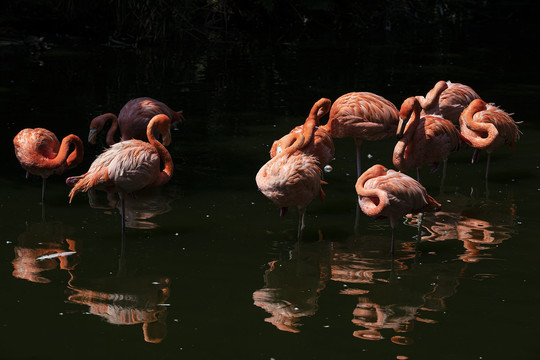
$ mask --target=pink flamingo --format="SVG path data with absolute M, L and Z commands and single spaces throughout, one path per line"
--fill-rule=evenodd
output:
M 109 192 L 119 192 L 122 204 L 122 235 L 124 231 L 125 226 L 124 209 L 124 199 L 123 194 L 130 193 L 147 187 L 163 185 L 169 181 L 172 176 L 174 167 L 172 159 L 166 148 L 153 136 L 156 130 L 161 134 L 165 143 L 170 137 L 170 118 L 166 115 L 161 114 L 153 116 L 147 127 L 147 138 L 149 143 L 136 139 L 124 141 L 113 145 L 96 158 L 89 168 L 88 172 L 82 175 L 68 178 L 65 182 L 74 188 L 69 192 L 70 202 L 77 193 L 95 189 L 105 190 Z M 164 167 L 162 171 L 160 166 L 162 160 Z
M 374 141 L 386 138 L 395 134 L 399 119 L 399 113 L 396 107 L 391 102 L 380 96 L 369 92 L 351 92 L 340 97 L 335 101 L 331 108 L 328 122 L 323 128 L 328 131 L 333 138 L 353 137 L 355 142 L 357 155 L 357 173 L 359 177 L 361 173 L 361 145 L 364 140 Z
M 389 217 L 392 229 L 392 236 L 391 251 L 393 254 L 395 234 L 395 229 L 400 219 L 406 214 L 440 210 L 441 205 L 430 196 L 425 189 L 419 182 L 405 174 L 387 169 L 383 166 L 378 164 L 370 168 L 360 176 L 355 186 L 358 197 L 359 206 L 366 215 L 376 218 L 383 217 Z
M 396 168 L 403 171 L 413 168 L 417 168 L 417 178 L 420 182 L 420 175 L 419 168 L 425 164 L 433 164 L 432 171 L 436 170 L 441 161 L 445 161 L 451 152 L 459 150 L 461 143 L 460 133 L 451 122 L 439 116 L 426 115 L 421 117 L 420 113 L 421 109 L 419 101 L 414 97 L 410 97 L 403 102 L 400 111 L 400 120 L 397 132 L 399 140 L 394 148 L 393 157 L 393 163 Z
M 61 174 L 67 170 L 78 165 L 82 162 L 84 154 L 83 144 L 78 136 L 71 134 L 67 136 L 63 139 L 61 144 L 53 133 L 47 129 L 39 128 L 32 129 L 28 128 L 22 130 L 14 137 L 13 142 L 15 150 L 15 154 L 22 167 L 30 174 L 37 175 L 42 177 L 42 203 L 44 199 L 46 179 L 53 174 Z M 70 152 L 71 145 L 74 145 L 74 150 Z
M 433 88 L 427 93 L 425 99 L 422 95 L 416 97 L 419 101 L 422 108 L 423 109 L 421 115 L 439 115 L 455 124 L 459 124 L 459 119 L 462 112 L 474 99 L 480 99 L 480 96 L 469 86 L 462 84 L 442 81 L 438 81 Z
M 466 139 L 475 150 L 472 160 L 473 164 L 477 159 L 479 150 L 486 150 L 488 154 L 485 177 L 487 181 L 491 154 L 498 146 L 507 145 L 514 147 L 515 142 L 520 138 L 520 132 L 516 123 L 509 114 L 492 104 L 486 104 L 482 99 L 476 99 L 464 110 L 460 118 L 460 128 L 462 136 Z
M 300 240 L 302 231 L 304 227 L 304 215 L 307 207 L 312 200 L 319 195 L 323 196 L 321 188 L 321 170 L 318 162 L 315 156 L 302 153 L 296 153 L 302 146 L 304 142 L 304 136 L 300 133 L 293 133 L 294 137 L 294 142 L 280 153 L 263 165 L 256 175 L 256 182 L 259 189 L 262 193 L 279 207 L 281 216 L 285 215 L 288 207 L 293 206 L 297 206 L 299 211 L 298 240 Z
M 114 113 L 108 113 L 98 116 L 91 121 L 88 139 L 89 143 L 95 144 L 97 135 L 104 127 L 106 123 L 110 120 L 111 124 L 106 136 L 106 141 L 109 146 L 115 143 L 114 135 L 119 128 L 121 135 L 121 141 L 133 139 L 147 140 L 146 134 L 147 126 L 151 118 L 159 114 L 166 114 L 171 120 L 171 125 L 174 127 L 184 119 L 182 111 L 175 112 L 165 104 L 157 100 L 147 97 L 140 97 L 129 101 L 123 106 L 117 118 Z M 168 144 L 164 142 L 165 145 L 169 145 L 170 139 Z
M 273 143 L 270 153 L 271 158 L 273 158 L 285 149 L 293 144 L 296 138 L 295 133 L 302 133 L 305 139 L 304 143 L 300 151 L 309 155 L 313 155 L 318 159 L 321 169 L 325 167 L 333 158 L 335 149 L 332 138 L 326 130 L 319 126 L 320 118 L 326 114 L 330 109 L 331 100 L 322 98 L 313 105 L 308 117 L 303 125 L 295 127 L 291 132 Z

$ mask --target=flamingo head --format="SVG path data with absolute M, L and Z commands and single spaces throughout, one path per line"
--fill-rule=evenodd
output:
M 415 97 L 408 97 L 403 103 L 400 109 L 399 116 L 399 123 L 397 129 L 396 136 L 397 134 L 398 139 L 402 138 L 406 127 L 410 119 L 412 114 L 415 113 L 420 114 L 420 104 L 419 100 Z
M 163 114 L 158 114 L 152 118 L 148 126 L 150 128 L 155 126 L 161 135 L 163 140 L 162 143 L 166 146 L 170 145 L 171 141 L 171 134 L 170 130 L 171 126 L 171 120 L 167 115 Z

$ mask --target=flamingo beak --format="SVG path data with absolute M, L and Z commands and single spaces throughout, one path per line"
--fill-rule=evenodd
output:
M 94 144 L 96 143 L 97 133 L 97 129 L 90 129 L 88 136 L 88 141 L 89 143 Z

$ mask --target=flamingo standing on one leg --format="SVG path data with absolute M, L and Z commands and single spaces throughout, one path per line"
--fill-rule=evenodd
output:
M 147 138 L 149 143 L 139 140 L 128 140 L 115 144 L 106 150 L 94 160 L 87 173 L 80 176 L 70 177 L 65 181 L 74 188 L 69 192 L 70 202 L 77 193 L 87 191 L 91 189 L 101 189 L 110 192 L 119 192 L 123 204 L 123 194 L 133 192 L 151 186 L 161 186 L 168 182 L 172 176 L 174 167 L 172 159 L 166 148 L 153 136 L 156 130 L 161 134 L 165 142 L 170 139 L 170 118 L 166 115 L 160 114 L 154 116 L 150 121 L 147 127 Z M 124 213 L 122 205 L 122 235 L 124 232 L 125 224 Z M 164 165 L 164 170 L 159 166 L 162 161 Z
M 509 114 L 497 107 L 491 104 L 487 104 L 482 100 L 476 99 L 465 109 L 460 118 L 460 127 L 462 136 L 466 139 L 475 150 L 472 160 L 473 164 L 477 159 L 479 150 L 486 150 L 488 154 L 485 177 L 487 181 L 491 154 L 496 148 L 502 145 L 508 145 L 514 147 L 515 142 L 520 138 L 520 132 L 516 123 Z
M 459 131 L 456 128 L 451 122 L 439 116 L 433 116 L 429 115 L 421 116 L 420 113 L 421 109 L 419 101 L 414 97 L 410 97 L 403 102 L 400 111 L 400 120 L 397 132 L 397 135 L 400 139 L 395 146 L 393 156 L 393 163 L 396 168 L 403 171 L 413 168 L 417 168 L 417 178 L 420 182 L 420 175 L 419 168 L 425 164 L 432 164 L 435 171 L 441 161 L 445 161 L 451 152 L 457 151 L 462 143 Z
M 20 131 L 13 139 L 15 154 L 22 167 L 30 174 L 41 176 L 43 180 L 42 185 L 42 203 L 44 199 L 46 179 L 53 174 L 61 174 L 68 169 L 76 166 L 82 162 L 84 154 L 83 144 L 78 136 L 71 134 L 67 136 L 63 139 L 61 144 L 53 133 L 47 129 L 39 128 L 32 129 L 28 128 Z M 70 152 L 70 145 L 74 145 L 74 150 Z
M 335 101 L 331 108 L 328 122 L 323 128 L 328 131 L 333 138 L 353 137 L 355 142 L 357 155 L 357 173 L 359 177 L 361 173 L 361 152 L 360 148 L 361 144 L 364 140 L 376 141 L 386 138 L 395 134 L 399 119 L 399 113 L 396 107 L 391 102 L 380 96 L 369 92 L 351 92 L 340 97 Z
M 459 119 L 462 112 L 474 99 L 480 99 L 480 96 L 469 86 L 458 83 L 453 83 L 449 81 L 438 81 L 432 89 L 427 93 L 425 97 L 421 96 L 416 97 L 419 101 L 422 108 L 423 109 L 421 115 L 439 115 L 457 125 L 459 124 Z
M 402 173 L 387 169 L 383 166 L 378 164 L 373 166 L 361 175 L 357 182 L 355 187 L 358 195 L 358 200 L 361 210 L 367 215 L 374 218 L 383 217 L 389 217 L 392 229 L 392 236 L 391 251 L 393 254 L 395 235 L 395 228 L 402 217 L 407 214 L 412 213 L 419 213 L 427 211 L 440 211 L 441 205 L 428 194 L 426 190 L 419 182 L 408 176 Z
M 292 144 L 261 167 L 256 176 L 256 182 L 260 191 L 280 208 L 280 216 L 284 215 L 288 207 L 293 206 L 297 206 L 299 211 L 298 236 L 299 241 L 301 238 L 302 230 L 304 226 L 304 215 L 307 207 L 316 196 L 322 195 L 321 186 L 321 170 L 318 162 L 315 156 L 295 152 L 301 148 L 304 142 L 304 136 L 300 133 L 293 133 L 294 137 L 294 141 Z
M 323 128 L 319 126 L 320 118 L 326 114 L 330 109 L 331 100 L 322 98 L 313 105 L 308 117 L 303 125 L 295 127 L 291 132 L 273 143 L 270 153 L 271 158 L 273 158 L 294 143 L 296 138 L 295 133 L 302 133 L 305 139 L 300 151 L 306 154 L 315 156 L 319 162 L 320 169 L 323 169 L 333 158 L 335 149 L 332 138 L 328 132 Z
M 112 123 L 107 135 L 106 141 L 109 146 L 115 143 L 114 136 L 117 130 L 120 129 L 121 139 L 123 141 L 132 139 L 147 140 L 146 134 L 147 126 L 151 118 L 159 114 L 166 114 L 171 120 L 171 126 L 176 127 L 178 123 L 184 120 L 182 111 L 175 112 L 165 104 L 157 100 L 147 97 L 141 97 L 128 101 L 122 108 L 118 116 L 112 113 L 108 113 L 98 116 L 91 121 L 88 139 L 89 143 L 95 144 L 97 135 L 103 128 L 110 119 Z M 165 146 L 170 144 L 164 142 Z

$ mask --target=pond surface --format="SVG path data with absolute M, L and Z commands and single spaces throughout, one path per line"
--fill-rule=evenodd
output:
M 141 358 L 350 359 L 492 359 L 537 357 L 536 336 L 540 290 L 537 261 L 540 188 L 539 124 L 532 110 L 539 91 L 535 59 L 502 54 L 495 49 L 453 45 L 445 51 L 417 46 L 297 46 L 285 44 L 273 48 L 252 45 L 223 44 L 186 50 L 137 50 L 104 46 L 67 48 L 58 45 L 35 59 L 6 58 L 2 66 L 3 148 L 4 165 L 0 181 L 0 212 L 2 236 L 0 243 L 1 358 Z M 388 220 L 373 220 L 356 212 L 354 145 L 352 139 L 337 139 L 333 171 L 325 175 L 325 201 L 316 200 L 308 207 L 303 242 L 296 242 L 297 211 L 293 209 L 281 219 L 277 208 L 256 189 L 255 174 L 268 159 L 271 143 L 304 121 L 313 103 L 323 96 L 333 100 L 349 91 L 374 91 L 398 105 L 408 96 L 424 94 L 440 79 L 470 84 L 485 99 L 513 113 L 524 135 L 514 148 L 501 148 L 493 153 L 489 182 L 484 181 L 486 154 L 482 154 L 478 164 L 470 165 L 470 148 L 451 155 L 443 185 L 440 172 L 422 171 L 423 186 L 444 206 L 440 213 L 426 215 L 416 247 L 417 217 L 407 217 L 398 228 L 395 256 L 390 255 L 391 228 Z M 90 207 L 88 195 L 80 194 L 68 205 L 66 177 L 83 173 L 105 145 L 103 136 L 96 146 L 85 145 L 85 161 L 79 167 L 48 179 L 44 205 L 41 201 L 41 179 L 33 175 L 27 180 L 13 153 L 12 138 L 24 127 L 46 127 L 60 138 L 72 132 L 86 141 L 90 119 L 104 112 L 117 112 L 127 100 L 148 95 L 184 112 L 185 122 L 174 134 L 169 150 L 176 165 L 173 179 L 165 186 L 127 198 L 128 227 L 123 245 L 116 197 L 97 192 Z M 363 144 L 363 165 L 383 164 L 390 167 L 394 138 Z

